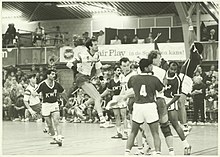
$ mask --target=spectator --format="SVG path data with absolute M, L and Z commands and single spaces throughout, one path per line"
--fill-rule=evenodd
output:
M 202 32 L 201 33 L 201 41 L 208 41 L 209 39 L 209 34 L 207 28 L 202 21 L 201 28 Z
M 45 70 L 43 66 L 39 66 L 39 74 L 41 75 L 45 75 Z
M 17 68 L 16 72 L 17 70 L 16 74 L 16 78 L 17 82 L 20 82 L 24 74 L 24 73 L 19 66 L 18 68 L 17 66 Z
M 10 24 L 9 23 L 8 28 L 5 34 L 5 43 L 8 44 L 13 44 L 13 40 L 15 39 L 16 34 L 16 30 L 14 26 L 14 24 Z
M 195 72 L 198 72 L 201 77 L 203 78 L 203 82 L 205 83 L 206 77 L 207 77 L 205 72 L 203 72 L 203 68 L 202 70 L 201 66 L 197 66 L 197 68 Z
M 105 45 L 105 36 L 103 31 L 101 30 L 100 30 L 98 38 L 98 45 Z
M 64 36 L 61 32 L 60 30 L 60 26 L 56 26 L 55 37 L 54 41 L 54 45 L 61 44 L 65 43 L 64 42 Z
M 23 100 L 24 96 L 20 94 L 17 98 L 15 105 L 15 108 L 16 110 L 20 121 L 24 122 L 25 120 L 25 105 Z
M 213 122 L 214 118 L 214 111 L 217 110 L 218 106 L 217 107 L 218 97 L 218 83 L 216 77 L 217 76 L 212 76 L 211 81 L 211 82 L 206 90 L 206 98 L 207 114 L 208 114 L 207 117 L 209 121 L 210 119 L 210 122 Z
M 38 71 L 36 68 L 35 64 L 32 64 L 30 71 L 32 74 L 36 74 Z
M 211 41 L 216 41 L 216 38 L 215 29 L 211 29 L 210 32 L 210 34 L 209 41 L 213 42 Z
M 69 116 L 71 116 L 71 119 L 73 119 L 74 113 L 74 108 L 76 104 L 76 98 L 73 96 L 69 97 L 69 98 L 67 102 L 64 106 L 61 111 L 62 111 L 62 118 L 61 122 L 64 123 L 66 122 Z
M 131 42 L 126 33 L 123 37 L 123 39 L 121 41 L 122 44 L 131 44 Z
M 198 76 L 195 76 L 194 79 L 194 83 L 192 93 L 193 100 L 194 112 L 193 122 L 198 122 L 198 113 L 200 110 L 201 118 L 201 122 L 205 122 L 204 106 L 205 92 L 205 86 L 203 82 L 202 81 L 202 77 Z
M 89 41 L 90 40 L 89 35 L 89 33 L 88 32 L 84 32 L 82 35 L 83 41 L 85 43 Z
M 2 92 L 3 98 L 3 102 L 2 100 L 3 104 L 3 120 L 6 120 L 8 118 L 9 120 L 13 120 L 14 116 L 13 118 L 13 112 L 14 106 L 12 106 L 11 100 L 9 94 L 9 92 L 3 88 L 3 94 Z
M 42 27 L 40 22 L 38 22 L 38 26 L 35 30 L 34 35 L 33 43 L 36 43 L 37 40 L 41 40 L 41 45 L 42 43 L 45 39 L 45 32 L 44 27 Z
M 152 32 L 150 32 L 148 36 L 145 40 L 145 43 L 153 43 L 154 41 L 154 40 L 152 36 Z
M 137 44 L 138 43 L 138 39 L 139 39 L 137 34 L 136 33 L 132 41 L 133 44 Z
M 206 82 L 207 86 L 210 82 L 211 84 L 211 80 L 212 76 L 215 76 L 218 80 L 218 73 L 215 69 L 215 67 L 216 66 L 212 65 L 211 64 L 210 71 L 205 74 L 207 75 Z
M 111 45 L 120 45 L 121 43 L 121 41 L 117 35 L 115 36 L 115 40 L 111 40 Z
M 145 39 L 145 43 L 154 43 L 161 35 L 161 33 L 158 33 L 156 37 L 154 38 L 153 39 L 152 32 L 150 32 L 148 37 Z

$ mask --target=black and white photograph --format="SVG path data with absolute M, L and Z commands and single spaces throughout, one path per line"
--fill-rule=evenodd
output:
M 219 18 L 220 2 L 216 0 L 210 1 L 149 1 L 145 0 L 139 1 L 122 0 L 118 1 L 92 0 L 79 0 L 59 1 L 55 0 L 43 1 L 30 1 L 2 0 L 1 5 L 2 58 L 1 117 L 1 155 L 37 156 L 50 155 L 62 156 L 69 155 L 105 155 L 121 156 L 134 155 L 178 156 L 187 155 L 218 156 L 218 94 L 219 25 Z

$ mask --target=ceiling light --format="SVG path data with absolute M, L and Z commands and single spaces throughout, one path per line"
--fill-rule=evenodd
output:
M 114 12 L 109 12 L 111 13 L 103 13 L 95 14 L 91 17 L 94 19 L 106 18 L 110 19 L 108 18 L 112 18 L 119 17 L 118 13 Z
M 55 6 L 60 7 L 76 7 L 80 5 L 78 4 L 58 4 Z

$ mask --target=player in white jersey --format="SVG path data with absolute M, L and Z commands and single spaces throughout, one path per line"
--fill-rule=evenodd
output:
M 100 127 L 104 126 L 106 121 L 104 116 L 103 115 L 103 111 L 101 105 L 101 95 L 90 81 L 92 77 L 98 77 L 102 75 L 101 70 L 102 65 L 99 59 L 97 40 L 93 39 L 90 39 L 85 45 L 81 45 L 77 46 L 74 50 L 74 53 L 77 64 L 77 72 L 78 72 L 75 77 L 75 79 L 77 86 L 82 88 L 90 97 L 92 99 L 90 99 L 84 103 L 87 107 L 91 102 L 95 102 L 95 109 L 97 110 L 100 120 Z M 67 66 L 70 68 L 74 67 L 74 64 L 70 63 L 67 63 Z
M 183 144 L 184 148 L 184 155 L 190 155 L 191 151 L 191 147 L 188 142 L 184 134 L 184 132 L 182 128 L 180 126 L 178 122 L 178 109 L 177 102 L 175 102 L 179 99 L 181 91 L 181 82 L 180 78 L 177 73 L 178 67 L 178 66 L 177 62 L 171 61 L 169 64 L 169 68 L 166 74 L 167 83 L 166 87 L 164 91 L 164 94 L 168 109 L 168 114 L 169 120 L 174 128 L 178 134 Z
M 60 114 L 59 110 L 58 97 L 60 93 L 63 97 L 63 98 L 67 100 L 66 94 L 64 89 L 63 88 L 58 82 L 54 81 L 55 76 L 56 74 L 55 70 L 51 70 L 53 69 L 47 71 L 47 79 L 41 82 L 36 90 L 36 91 L 39 95 L 40 92 L 42 95 L 42 116 L 44 116 L 44 117 L 52 135 L 54 135 L 53 139 L 55 140 L 50 144 L 57 144 L 60 146 L 62 146 L 62 138 L 63 140 L 62 132 L 61 128 L 59 124 Z M 57 132 L 57 136 L 55 136 L 54 130 L 58 131 Z
M 161 130 L 164 136 L 169 150 L 169 154 L 172 155 L 174 154 L 173 140 L 173 136 L 171 132 L 170 125 L 169 127 L 168 114 L 165 100 L 164 99 L 164 93 L 162 92 L 157 92 L 156 96 L 157 98 L 157 103 L 159 116 L 160 120 L 159 119 Z M 165 85 L 167 84 L 166 76 L 166 72 L 164 69 L 160 68 L 159 67 L 161 63 L 161 54 L 158 50 L 154 50 L 149 53 L 148 58 L 149 59 L 153 61 L 153 75 L 157 77 L 161 82 L 162 83 Z
M 29 116 L 27 115 L 31 114 L 32 118 L 34 118 L 38 120 L 39 119 L 40 121 L 41 115 L 41 104 L 39 96 L 35 96 L 35 89 L 36 89 L 38 85 L 36 83 L 36 74 L 32 74 L 28 76 L 29 82 L 29 83 L 26 89 L 25 88 L 24 97 L 24 103 L 27 109 L 26 115 L 28 116 L 26 117 L 25 121 L 29 121 Z
M 137 74 L 137 72 L 132 70 L 131 68 L 131 64 L 129 59 L 126 57 L 122 57 L 124 58 L 121 58 L 119 62 L 121 70 L 123 75 L 121 75 L 121 87 L 122 87 L 121 91 L 119 95 L 123 95 L 128 89 L 128 81 L 130 78 L 131 77 Z M 126 103 L 129 110 L 130 115 L 131 114 L 133 109 L 133 106 L 134 98 L 129 98 Z M 128 134 L 126 130 L 127 128 L 128 130 L 128 124 L 126 124 L 126 128 L 125 131 L 126 133 L 123 139 L 126 140 L 128 138 Z

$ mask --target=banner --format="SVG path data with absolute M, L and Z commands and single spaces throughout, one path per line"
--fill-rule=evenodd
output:
M 73 47 L 68 46 L 64 46 L 60 48 L 60 62 L 70 62 L 74 60 L 74 56 Z
M 140 59 L 138 58 L 147 58 L 147 57 L 150 52 L 150 51 L 154 50 L 154 43 L 151 43 L 147 44 L 137 44 L 107 45 L 100 45 L 98 46 L 100 58 L 101 61 L 118 61 L 123 57 L 127 57 L 132 61 L 136 61 Z M 177 60 L 181 61 L 182 60 L 186 60 L 185 49 L 184 43 L 158 43 L 158 45 L 159 49 L 162 54 L 162 58 L 166 60 Z M 67 62 L 72 60 L 74 56 L 74 49 L 77 49 L 69 46 L 65 46 L 60 49 L 60 62 Z
M 17 48 L 2 48 L 2 65 L 4 66 L 13 65 L 17 64 L 18 50 Z
M 147 57 L 151 50 L 154 50 L 154 44 L 152 43 L 148 43 L 150 44 L 136 44 L 116 45 L 99 45 L 99 49 L 100 59 L 102 61 L 118 61 L 123 57 L 127 57 L 132 61 L 138 60 L 138 58 L 147 58 Z M 163 58 L 166 60 L 186 60 L 185 48 L 184 43 L 158 43 L 158 45 L 159 49 L 162 54 L 162 58 Z

